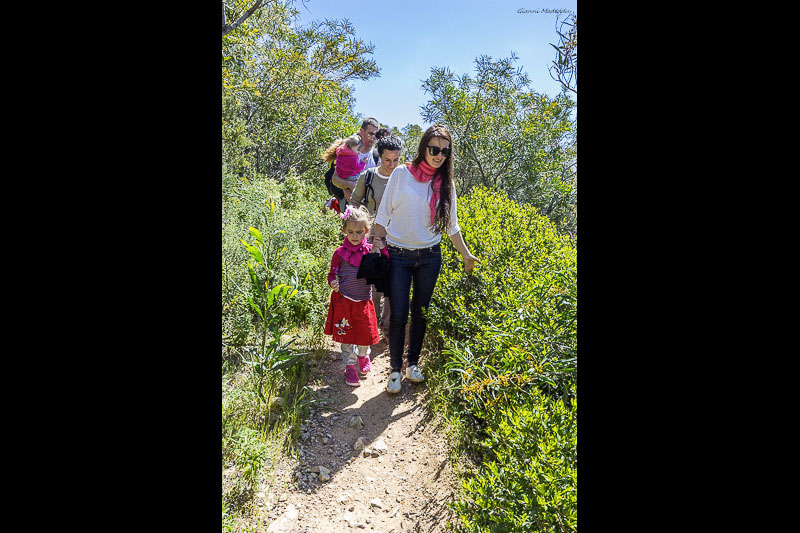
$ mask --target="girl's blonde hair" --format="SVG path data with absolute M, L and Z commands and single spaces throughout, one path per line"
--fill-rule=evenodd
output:
M 358 206 L 348 205 L 344 213 L 340 215 L 343 222 L 343 231 L 346 227 L 348 222 L 363 223 L 367 229 L 369 226 L 369 212 L 365 206 L 361 205 Z
M 333 142 L 322 154 L 322 159 L 327 163 L 332 162 L 336 156 L 336 150 L 343 144 L 354 150 L 361 147 L 363 143 L 361 138 L 357 133 L 346 138 L 340 138 Z

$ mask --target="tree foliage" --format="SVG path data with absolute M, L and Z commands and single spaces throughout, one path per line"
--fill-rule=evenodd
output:
M 570 18 L 560 21 L 556 20 L 558 26 L 556 31 L 559 36 L 559 45 L 551 44 L 556 51 L 556 56 L 549 70 L 551 76 L 555 81 L 559 82 L 565 91 L 570 91 L 577 96 L 577 15 L 573 14 Z
M 231 24 L 227 24 L 226 2 L 223 0 L 222 5 L 222 36 L 236 29 L 260 7 L 261 7 L 263 0 L 255 0 L 255 2 Z
M 406 162 L 410 162 L 416 157 L 418 146 L 424 132 L 419 125 L 413 124 L 408 124 L 395 134 L 402 142 L 402 148 L 401 152 L 402 160 Z
M 497 60 L 483 54 L 475 60 L 475 73 L 457 76 L 446 67 L 433 67 L 429 78 L 423 82 L 423 90 L 430 94 L 430 101 L 422 109 L 423 118 L 430 123 L 444 122 L 451 131 L 454 139 L 454 172 L 459 194 L 463 194 L 477 185 L 504 190 L 514 200 L 533 204 L 563 231 L 574 233 L 576 224 L 574 193 L 576 174 L 575 124 L 571 113 L 575 104 L 565 93 L 552 98 L 534 91 L 527 75 L 514 65 L 518 57 L 512 52 L 511 57 Z
M 356 79 L 365 80 L 380 73 L 376 63 L 369 57 L 375 47 L 355 37 L 355 27 L 346 19 L 318 21 L 305 27 L 295 27 L 297 12 L 290 1 L 273 0 L 266 2 L 249 16 L 237 29 L 224 35 L 222 40 L 223 158 L 227 165 L 241 174 L 258 175 L 282 181 L 292 168 L 298 176 L 323 165 L 318 157 L 322 148 L 335 138 L 358 130 L 358 120 L 352 113 L 353 96 L 347 82 Z

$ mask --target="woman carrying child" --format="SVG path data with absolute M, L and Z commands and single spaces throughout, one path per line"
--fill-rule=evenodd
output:
M 332 336 L 334 341 L 341 343 L 342 359 L 345 366 L 345 384 L 356 387 L 360 385 L 359 373 L 365 374 L 370 371 L 371 344 L 377 344 L 380 340 L 374 305 L 372 299 L 372 286 L 366 282 L 366 278 L 356 278 L 362 258 L 372 250 L 372 245 L 367 242 L 366 237 L 369 232 L 369 211 L 364 207 L 348 206 L 342 215 L 344 239 L 343 244 L 334 251 L 328 276 L 328 282 L 332 291 L 324 333 Z

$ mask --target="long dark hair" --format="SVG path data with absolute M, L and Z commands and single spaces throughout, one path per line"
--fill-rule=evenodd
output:
M 447 141 L 451 150 L 451 154 L 447 157 L 442 165 L 439 169 L 439 173 L 441 181 L 439 198 L 439 202 L 436 211 L 433 231 L 440 234 L 442 227 L 449 228 L 451 222 L 450 217 L 452 194 L 454 187 L 452 154 L 453 144 L 451 135 L 448 129 L 443 124 L 437 123 L 426 130 L 420 141 L 417 154 L 412 163 L 414 166 L 418 166 L 421 162 L 425 160 L 425 154 L 429 141 L 434 137 L 438 137 Z

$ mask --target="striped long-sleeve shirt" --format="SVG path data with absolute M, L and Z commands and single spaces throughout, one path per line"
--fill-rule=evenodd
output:
M 328 276 L 329 285 L 335 277 L 339 282 L 339 292 L 348 299 L 356 301 L 372 300 L 372 286 L 366 282 L 365 278 L 357 278 L 358 267 L 357 267 L 342 259 L 338 254 L 334 253 L 332 258 L 331 267 Z

